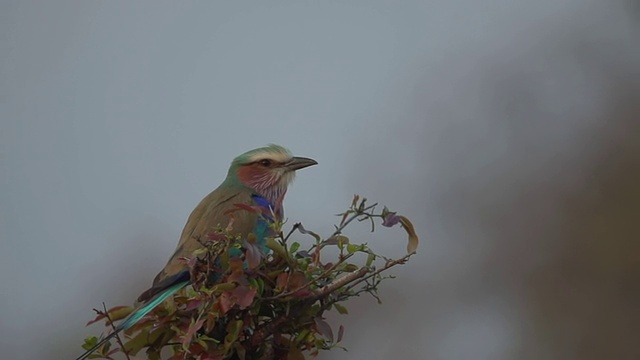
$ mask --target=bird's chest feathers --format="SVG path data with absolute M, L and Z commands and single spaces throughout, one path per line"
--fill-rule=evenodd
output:
M 267 237 L 275 235 L 271 225 L 276 221 L 280 221 L 282 218 L 282 206 L 277 206 L 264 197 L 257 194 L 253 194 L 252 199 L 255 204 L 255 206 L 259 211 L 255 227 L 253 233 L 256 237 L 259 244 L 264 244 Z

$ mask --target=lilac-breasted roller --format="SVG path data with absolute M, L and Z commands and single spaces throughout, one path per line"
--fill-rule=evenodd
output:
M 271 145 L 249 151 L 235 158 L 232 162 L 227 175 L 222 184 L 203 199 L 190 214 L 181 235 L 175 251 L 163 269 L 154 279 L 152 287 L 141 294 L 137 301 L 141 304 L 117 326 L 115 330 L 82 355 L 76 360 L 83 360 L 122 330 L 128 329 L 166 299 L 189 284 L 190 274 L 187 265 L 181 258 L 191 258 L 195 251 L 203 247 L 199 239 L 204 239 L 217 228 L 229 226 L 232 216 L 231 229 L 232 235 L 239 235 L 243 238 L 254 233 L 258 246 L 266 253 L 266 239 L 271 235 L 268 221 L 283 220 L 283 200 L 288 187 L 295 177 L 295 171 L 318 163 L 314 159 L 295 157 L 281 145 Z M 249 211 L 237 211 L 237 204 L 257 206 L 268 211 L 268 216 L 261 216 Z

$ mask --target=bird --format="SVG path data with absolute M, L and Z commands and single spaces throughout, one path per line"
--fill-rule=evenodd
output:
M 239 235 L 241 239 L 245 239 L 252 233 L 255 237 L 255 242 L 263 253 L 267 251 L 266 240 L 271 235 L 270 222 L 283 220 L 283 200 L 289 186 L 295 178 L 295 171 L 318 164 L 315 160 L 309 158 L 293 156 L 289 150 L 279 145 L 272 144 L 248 151 L 234 158 L 224 180 L 219 186 L 200 201 L 188 218 L 174 252 L 164 267 L 153 280 L 152 286 L 138 297 L 136 308 L 107 335 L 75 360 L 82 360 L 86 358 L 121 331 L 128 329 L 168 298 L 190 283 L 190 271 L 184 259 L 193 257 L 194 252 L 204 246 L 200 239 L 204 239 L 217 228 L 228 226 L 232 229 L 230 235 Z M 234 211 L 243 205 L 264 209 L 267 216 L 260 216 L 254 212 L 246 211 Z

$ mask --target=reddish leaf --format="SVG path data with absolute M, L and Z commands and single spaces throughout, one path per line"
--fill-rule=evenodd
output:
M 278 275 L 276 281 L 276 289 L 281 291 L 285 289 L 287 285 L 288 277 L 288 273 L 284 272 Z
M 225 315 L 232 307 L 235 303 L 233 300 L 232 295 L 230 292 L 225 292 L 220 295 L 218 303 L 221 311 Z
M 342 215 L 342 220 L 341 218 L 340 226 L 343 226 L 349 214 L 349 212 L 344 212 Z
M 244 309 L 250 306 L 253 302 L 253 300 L 258 290 L 245 286 L 239 286 L 233 290 L 233 296 L 237 299 L 235 300 L 238 305 L 240 309 Z
M 215 233 L 211 233 L 207 234 L 207 238 L 208 238 L 214 241 L 222 241 L 227 240 L 227 236 L 226 235 L 222 233 L 214 232 Z
M 286 360 L 305 360 L 305 357 L 303 353 L 297 348 L 292 346 L 289 350 L 287 355 Z
M 287 289 L 292 290 L 300 288 L 304 286 L 308 283 L 307 279 L 304 273 L 300 271 L 295 271 L 289 276 Z
M 258 267 L 262 258 L 262 254 L 259 248 L 255 243 L 251 243 L 247 240 L 243 241 L 243 245 L 246 251 L 245 254 L 249 269 L 254 269 Z
M 195 300 L 190 300 L 185 308 L 185 311 L 187 311 L 195 309 L 199 307 L 203 302 L 203 300 L 199 299 L 193 299 Z
M 240 209 L 254 213 L 259 214 L 261 214 L 262 210 L 261 207 L 257 206 L 251 206 L 246 204 L 240 203 L 235 203 L 233 205 Z
M 341 342 L 343 338 L 344 332 L 345 329 L 343 325 L 340 325 L 339 328 L 337 340 L 337 343 L 339 343 Z
M 109 357 L 114 354 L 121 351 L 119 348 L 116 348 L 112 350 L 107 353 L 106 355 Z
M 223 292 L 219 298 L 220 307 L 223 313 L 227 313 L 234 305 L 238 305 L 239 309 L 244 309 L 248 307 L 252 304 L 256 294 L 257 290 L 253 288 L 249 288 L 248 286 L 237 286 L 234 290 Z
M 188 350 L 191 340 L 197 331 L 201 328 L 204 323 L 205 319 L 201 319 L 196 322 L 193 318 L 191 322 L 191 323 L 185 334 L 181 337 L 181 341 L 182 347 L 184 350 Z
M 188 268 L 193 269 L 196 265 L 198 261 L 198 258 L 195 256 L 191 257 L 193 258 L 184 258 L 182 259 L 186 259 L 186 264 Z
M 331 342 L 333 342 L 333 338 L 334 338 L 332 330 L 329 324 L 321 318 L 319 317 L 315 317 L 317 318 L 314 318 L 315 325 L 317 332 L 326 338 Z
M 360 197 L 359 195 L 355 194 L 354 195 L 351 206 L 354 207 L 356 206 L 358 201 Z
M 87 322 L 86 326 L 90 325 L 99 321 L 106 318 L 106 315 L 102 313 L 100 313 L 92 320 L 88 322 Z
M 235 258 L 230 260 L 229 265 L 231 272 L 227 278 L 227 282 L 234 282 L 240 285 L 245 285 L 243 286 L 249 285 L 246 275 L 244 271 L 243 262 L 240 258 Z

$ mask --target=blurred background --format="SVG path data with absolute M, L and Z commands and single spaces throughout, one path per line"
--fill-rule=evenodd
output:
M 321 353 L 320 359 L 640 359 L 640 63 L 640 6 L 634 0 L 440 1 L 157 2 L 4 1 L 0 5 L 0 285 L 0 348 L 5 359 L 71 359 L 80 354 L 83 337 L 101 332 L 101 326 L 85 328 L 95 306 L 129 304 L 145 289 L 170 255 L 191 209 L 223 179 L 233 156 L 270 142 L 285 145 L 296 154 L 315 158 L 321 164 L 300 173 L 285 202 L 290 222 L 302 221 L 306 227 L 326 234 L 356 192 L 411 217 L 421 237 L 421 248 L 408 264 L 391 270 L 398 277 L 381 286 L 382 305 L 367 296 L 356 300 L 347 316 L 331 315 L 333 326 L 346 325 L 344 345 L 350 350 Z M 366 225 L 355 227 L 347 234 L 388 255 L 402 255 L 406 241 L 402 232 L 385 229 L 371 237 Z

